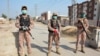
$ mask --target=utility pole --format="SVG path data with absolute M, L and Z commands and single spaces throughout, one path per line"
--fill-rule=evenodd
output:
M 7 0 L 7 5 L 8 13 L 7 11 L 8 15 L 8 20 L 9 18 L 9 13 L 10 15 L 9 10 L 9 0 Z
M 97 26 L 99 26 L 100 28 L 100 0 L 97 0 L 98 4 L 98 12 L 97 17 L 98 15 L 97 20 Z

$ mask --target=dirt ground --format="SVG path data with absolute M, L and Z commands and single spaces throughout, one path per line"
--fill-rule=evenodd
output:
M 0 56 L 18 56 L 14 54 L 17 54 L 17 48 L 15 44 L 16 43 L 15 40 L 13 33 L 13 32 L 17 32 L 18 30 L 14 25 L 15 21 L 12 21 L 12 23 L 0 24 L 0 33 L 1 31 L 0 36 L 0 44 L 1 42 L 0 46 L 1 44 L 0 49 Z M 65 38 L 67 39 L 71 39 L 68 41 L 76 40 L 72 38 L 74 37 L 65 36 L 67 35 L 61 35 Z M 44 27 L 48 27 L 47 26 L 38 22 L 35 22 L 35 24 L 38 24 Z M 66 37 L 67 37 L 68 38 L 66 38 Z M 12 53 L 13 53 L 13 54 L 12 55 Z
M 10 24 L 0 24 L 0 56 L 18 56 L 18 29 L 16 28 L 14 23 L 16 22 L 14 21 Z M 32 32 L 31 32 L 35 39 L 33 40 L 32 41 L 32 56 L 46 56 L 46 55 L 48 51 L 47 52 L 48 40 L 48 32 L 47 25 L 42 24 L 38 22 L 35 22 L 35 25 L 33 30 L 32 28 Z M 62 56 L 67 56 L 65 55 L 69 56 L 100 56 L 100 52 L 98 52 L 90 48 L 86 48 L 87 53 L 86 54 L 82 54 L 80 51 L 77 55 L 74 53 L 73 52 L 74 48 L 75 50 L 76 35 L 72 36 L 68 36 L 68 35 L 61 34 L 61 42 L 60 40 L 61 44 L 60 47 L 62 55 L 59 55 Z M 52 55 L 53 56 L 60 56 L 55 53 L 55 51 L 54 53 L 55 49 L 53 46 L 53 50 Z M 93 54 L 91 55 L 91 53 L 95 53 Z M 52 45 L 54 46 L 54 44 Z M 25 50 L 27 50 L 26 48 Z

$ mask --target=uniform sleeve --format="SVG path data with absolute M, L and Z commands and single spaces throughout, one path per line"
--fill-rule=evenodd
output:
M 20 28 L 20 24 L 19 19 L 20 21 L 20 16 L 17 16 L 16 19 L 15 26 L 18 28 Z

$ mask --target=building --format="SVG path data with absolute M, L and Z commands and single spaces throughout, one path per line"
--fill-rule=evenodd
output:
M 52 14 L 50 11 L 48 11 L 41 14 L 41 19 L 42 23 L 47 24 L 48 22 L 49 19 L 50 21 Z
M 77 13 L 76 15 L 77 11 L 77 4 L 75 5 L 69 6 L 69 18 L 71 18 L 69 21 L 70 26 L 72 24 L 74 24 L 73 20 L 74 21 L 76 21 L 77 17 Z M 73 9 L 73 7 L 74 7 L 74 8 Z
M 68 6 L 69 10 L 68 8 L 68 15 L 70 20 L 69 21 L 69 25 L 73 24 L 71 23 L 72 21 L 73 15 L 72 11 L 73 13 L 73 7 L 72 6 Z
M 97 20 L 94 22 L 97 22 L 97 26 L 99 26 L 100 28 L 100 0 L 96 0 L 94 4 L 95 4 L 94 9 L 94 20 Z
M 77 18 L 79 18 L 81 13 L 83 10 L 83 5 L 81 4 L 77 4 L 77 10 L 78 10 L 76 14 L 77 14 Z
M 51 15 L 52 15 L 50 11 L 48 11 L 41 14 L 41 16 L 45 18 L 42 20 L 50 20 L 51 19 Z
M 60 20 L 61 26 L 67 26 L 69 21 L 69 18 L 67 16 L 63 15 L 58 15 L 58 19 Z
M 87 18 L 89 21 L 90 25 L 92 25 L 97 26 L 97 22 L 99 19 L 98 18 L 100 15 L 100 14 L 98 14 L 100 10 L 99 7 L 100 9 L 99 5 L 100 7 L 100 0 L 89 0 L 91 1 L 86 1 L 82 3 L 78 3 L 75 5 L 70 6 L 68 7 L 69 9 L 69 14 L 70 22 L 74 22 L 72 20 L 74 16 L 75 18 L 76 16 L 72 14 L 74 14 L 73 11 L 73 6 L 74 6 L 78 7 L 76 9 L 77 13 L 76 11 L 77 19 L 76 17 L 74 21 L 78 19 L 77 18 L 81 17 L 80 16 L 80 13 L 84 13 L 83 12 L 85 13 Z M 68 23 L 71 25 L 72 25 L 72 23 Z

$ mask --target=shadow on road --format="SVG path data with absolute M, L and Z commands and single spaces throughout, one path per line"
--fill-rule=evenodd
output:
M 68 43 L 75 44 L 76 44 L 76 42 L 70 42 Z
M 60 47 L 65 49 L 68 50 L 73 51 L 76 50 L 68 46 L 64 45 L 60 45 Z M 47 44 L 49 43 L 46 41 L 42 41 Z M 54 42 L 52 45 L 55 46 Z M 53 50 L 53 52 L 54 52 L 54 51 Z
M 47 50 L 49 49 L 46 47 L 42 47 L 38 45 L 32 43 L 31 45 L 33 49 L 34 48 L 35 48 L 41 51 L 42 52 L 47 53 L 46 49 Z
M 17 32 L 12 32 L 13 36 L 14 34 L 15 39 L 15 43 L 17 50 L 17 54 L 19 49 L 18 47 L 20 45 L 18 44 L 18 40 L 19 36 L 18 38 L 19 33 Z
M 60 45 L 60 47 L 70 51 L 73 51 L 76 50 L 68 46 L 64 45 Z
M 43 41 L 44 43 L 48 45 L 48 42 L 47 41 Z M 54 45 L 56 44 L 52 43 L 53 46 L 56 46 Z

